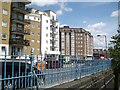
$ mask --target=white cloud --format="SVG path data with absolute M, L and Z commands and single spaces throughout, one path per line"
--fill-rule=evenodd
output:
M 111 17 L 117 17 L 118 15 L 118 10 L 114 11 L 113 11 L 111 15 Z
M 59 2 L 59 0 L 48 0 L 50 1 L 46 0 L 31 0 L 32 4 L 31 2 L 31 5 L 44 6 L 48 6 L 52 5 L 60 3 Z
M 57 16 L 58 15 L 62 15 L 65 10 L 67 12 L 72 11 L 72 8 L 68 7 L 66 3 L 62 2 L 57 4 L 60 6 L 60 9 L 56 11 Z
M 92 25 L 88 25 L 87 28 L 89 31 L 98 31 L 105 27 L 106 25 L 106 23 L 100 22 L 98 23 L 96 23 Z
M 88 25 L 86 29 L 87 30 L 93 35 L 94 39 L 94 48 L 105 48 L 104 37 L 100 38 L 97 37 L 98 33 L 100 35 L 107 35 L 109 34 L 105 32 L 105 29 L 106 23 L 102 22 L 100 22 L 90 25 Z
M 57 5 L 61 8 L 57 10 L 56 13 L 58 15 L 62 15 L 64 11 L 67 12 L 72 11 L 72 8 L 68 7 L 66 2 L 69 2 L 66 0 L 61 2 L 60 0 L 48 0 L 50 1 L 46 0 L 31 0 L 32 3 L 30 4 L 33 5 L 40 6 L 41 7 L 55 5 Z M 28 4 L 28 6 L 29 6 L 29 5 Z

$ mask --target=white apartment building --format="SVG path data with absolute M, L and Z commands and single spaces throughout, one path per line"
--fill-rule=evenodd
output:
M 29 9 L 28 9 L 31 13 L 26 15 L 25 18 L 26 19 L 30 19 L 28 20 L 39 22 L 40 28 L 39 26 L 40 30 L 40 45 L 41 43 L 40 48 L 40 53 L 38 53 L 43 55 L 46 54 L 54 55 L 58 55 L 60 54 L 59 47 L 59 22 L 57 21 L 57 17 L 55 12 L 50 10 L 43 11 L 31 8 Z M 38 32 L 37 30 L 36 32 Z

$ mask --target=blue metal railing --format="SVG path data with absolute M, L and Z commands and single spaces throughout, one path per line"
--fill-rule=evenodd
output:
M 14 90 L 15 89 L 19 89 L 28 88 L 32 90 L 34 88 L 46 88 L 61 84 L 62 83 L 68 82 L 74 80 L 74 79 L 78 79 L 84 77 L 84 76 L 99 72 L 103 70 L 105 70 L 111 67 L 111 60 L 81 60 L 77 57 L 71 58 L 70 57 L 68 62 L 65 61 L 67 60 L 63 57 L 59 57 L 57 61 L 55 57 L 47 56 L 43 58 L 41 55 L 41 59 L 37 57 L 37 58 L 33 55 L 33 51 L 30 56 L 25 55 L 23 60 L 22 57 L 24 56 L 19 55 L 17 60 L 15 55 L 13 54 L 9 60 L 8 60 L 5 52 L 5 56 L 3 60 L 4 61 L 1 61 L 3 66 L 2 67 L 2 77 L 0 80 L 2 88 L 2 89 L 6 89 L 6 88 Z M 41 60 L 43 60 L 44 58 L 44 70 L 42 72 L 42 68 L 41 66 L 41 70 L 38 70 L 34 67 L 33 63 L 35 59 L 36 59 L 36 63 L 41 63 L 43 63 Z M 38 64 L 37 64 L 37 68 L 38 68 Z M 31 63 L 28 63 L 29 62 Z

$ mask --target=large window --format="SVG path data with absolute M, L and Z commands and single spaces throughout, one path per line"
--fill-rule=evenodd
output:
M 2 21 L 2 25 L 3 27 L 7 27 L 7 22 L 6 21 Z
M 2 39 L 7 39 L 7 35 L 6 34 L 2 34 Z
M 16 31 L 17 27 L 16 23 L 12 23 L 12 31 Z
M 17 14 L 14 12 L 12 12 L 12 18 L 17 19 Z
M 7 9 L 3 9 L 3 14 L 8 15 L 8 10 Z
M 18 17 L 19 20 L 23 21 L 24 17 L 23 19 L 23 14 L 19 14 Z
M 6 47 L 4 46 L 1 47 L 2 53 L 2 55 L 6 55 L 5 54 Z
M 23 25 L 18 24 L 18 30 L 23 30 Z

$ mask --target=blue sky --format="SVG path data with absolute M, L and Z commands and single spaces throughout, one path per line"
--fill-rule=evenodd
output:
M 97 48 L 103 48 L 105 47 L 105 43 L 102 41 L 104 41 L 104 37 L 99 38 L 98 39 L 97 34 L 106 35 L 109 43 L 110 39 L 110 37 L 116 34 L 117 33 L 116 31 L 118 27 L 117 25 L 118 21 L 118 3 L 116 2 L 62 2 L 51 0 L 54 2 L 37 2 L 33 1 L 31 5 L 29 7 L 38 9 L 43 10 L 52 10 L 56 12 L 57 13 L 58 21 L 60 22 L 60 26 L 69 25 L 70 27 L 74 27 L 83 28 L 87 30 L 88 31 L 90 31 L 94 38 L 94 47 Z

